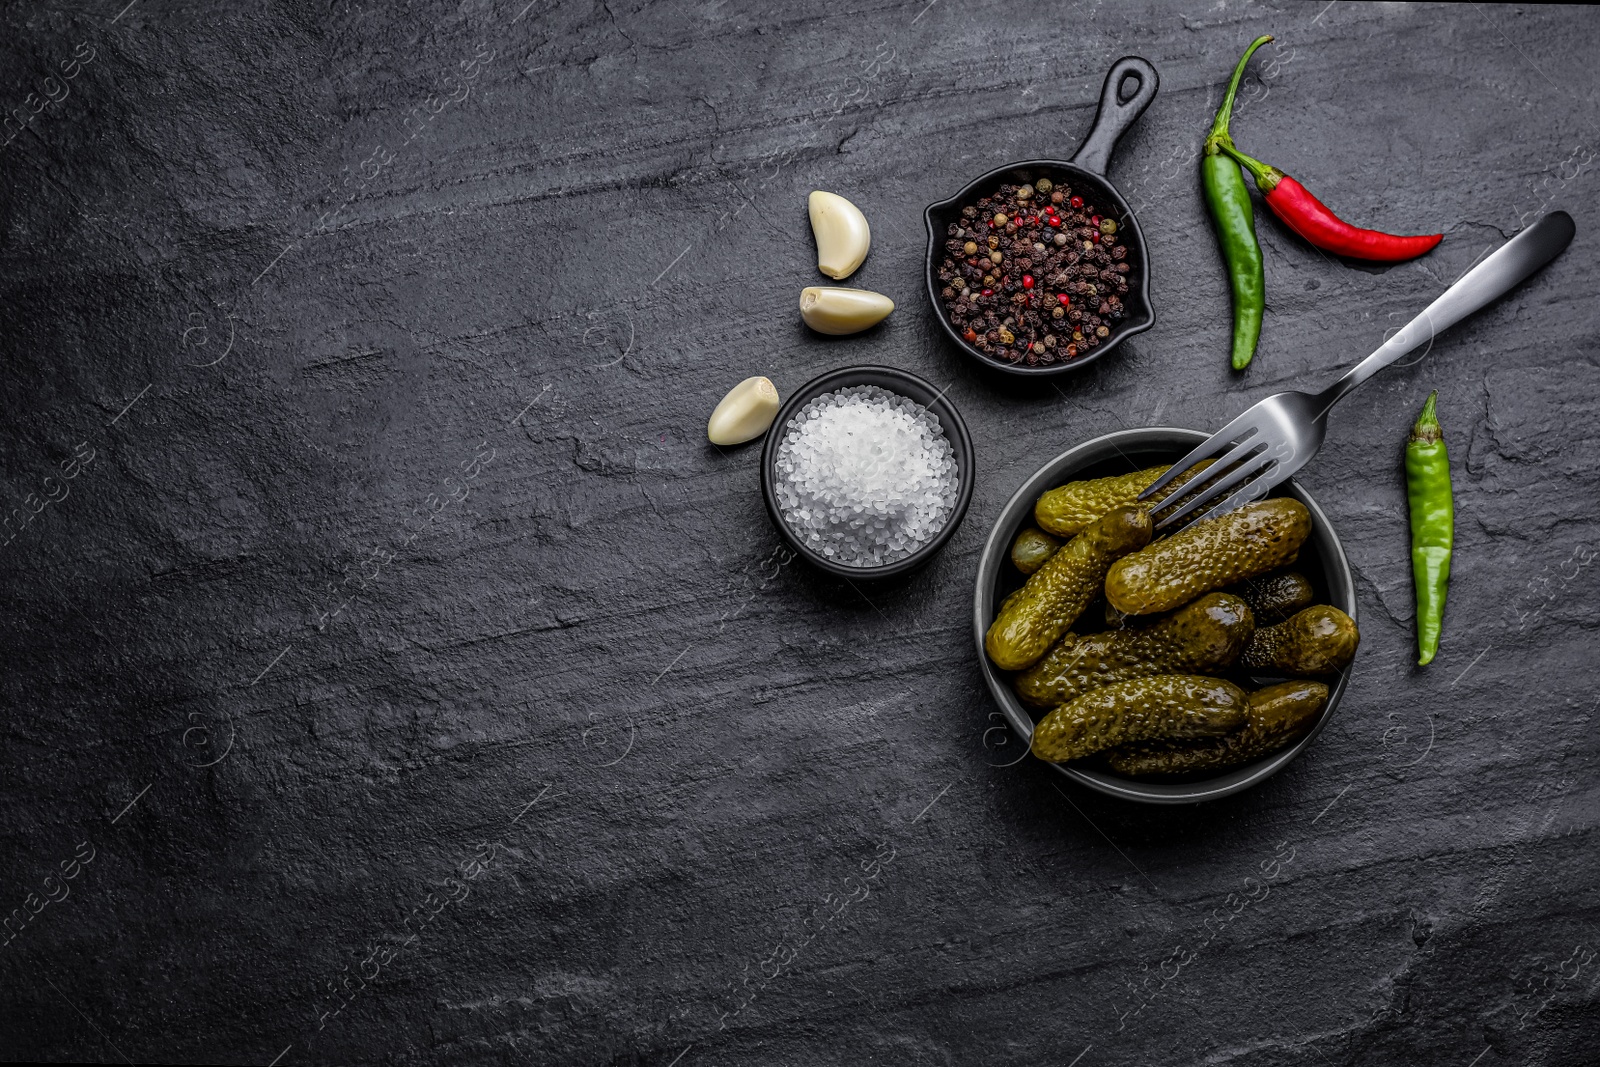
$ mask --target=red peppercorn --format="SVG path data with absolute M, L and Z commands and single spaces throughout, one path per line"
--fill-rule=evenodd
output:
M 1076 195 L 1071 198 L 1070 203 L 1073 208 L 1082 208 L 1084 204 L 1083 198 Z
M 981 292 L 981 296 L 988 297 L 993 295 L 993 290 L 989 288 L 984 288 Z
M 976 331 L 969 327 L 963 334 L 963 338 L 969 343 L 975 343 L 977 339 Z
M 1063 306 L 1070 306 L 1071 302 L 1069 294 L 1064 293 L 1059 293 L 1057 296 L 1059 303 Z
M 1032 275 L 1025 274 L 1023 278 L 1023 288 L 1029 290 L 1034 289 L 1035 281 Z
M 1059 217 L 1051 217 L 1048 222 L 1051 226 L 1059 228 L 1062 224 L 1062 223 Z
M 1101 221 L 1100 216 L 1096 215 L 1092 215 L 1090 219 L 1091 225 L 1098 227 Z
M 1078 350 L 1076 344 L 1068 344 L 1066 351 L 1067 358 L 1075 358 L 1078 354 Z
M 1093 234 L 1091 239 L 1094 244 L 1101 244 L 1101 236 L 1098 232 Z

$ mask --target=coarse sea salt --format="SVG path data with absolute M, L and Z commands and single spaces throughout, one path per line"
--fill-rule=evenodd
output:
M 877 568 L 904 559 L 929 542 L 943 529 L 954 508 L 961 480 L 953 448 L 935 414 L 912 400 L 876 386 L 852 386 L 814 398 L 783 426 L 783 437 L 775 455 L 774 490 L 784 521 L 807 547 L 823 558 L 852 567 Z

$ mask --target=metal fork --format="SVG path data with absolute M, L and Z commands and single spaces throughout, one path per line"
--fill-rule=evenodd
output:
M 1576 227 L 1566 211 L 1554 211 L 1528 227 L 1463 276 L 1399 332 L 1321 393 L 1283 392 L 1261 400 L 1186 455 L 1141 493 L 1139 499 L 1148 501 L 1195 464 L 1215 458 L 1213 468 L 1193 480 L 1199 491 L 1184 499 L 1181 487 L 1173 499 L 1183 501 L 1155 522 L 1159 531 L 1217 516 L 1264 495 L 1303 467 L 1319 449 L 1325 437 L 1327 415 L 1333 405 L 1376 373 L 1471 314 L 1492 303 L 1560 254 L 1572 240 Z

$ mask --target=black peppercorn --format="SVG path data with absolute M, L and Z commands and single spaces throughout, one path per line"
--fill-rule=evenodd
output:
M 1005 184 L 995 193 L 962 207 L 960 215 L 966 225 L 947 224 L 946 255 L 936 269 L 940 301 L 959 333 L 973 332 L 975 347 L 992 358 L 1033 365 L 1072 358 L 1098 343 L 1102 316 L 1114 322 L 1123 316 L 1120 304 L 1110 291 L 1128 292 L 1126 248 L 1107 239 L 1114 231 L 1102 221 L 1091 222 L 1096 206 L 1084 203 L 1052 213 L 1044 204 L 1067 205 L 1072 192 L 1042 179 L 1031 188 Z M 1071 345 L 1051 331 L 1079 326 L 1080 344 Z M 1083 308 L 1062 306 L 1057 297 L 1066 293 L 1083 302 Z M 1060 218 L 1061 227 L 1048 226 L 1050 218 Z M 990 296 L 978 294 L 979 287 L 990 290 Z

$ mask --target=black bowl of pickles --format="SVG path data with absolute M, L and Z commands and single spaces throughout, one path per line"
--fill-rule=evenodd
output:
M 1310 745 L 1333 713 L 1347 683 L 1359 638 L 1352 573 L 1338 538 L 1314 500 L 1292 479 L 1266 498 L 1175 532 L 1153 533 L 1153 519 L 1222 472 L 1200 470 L 1152 506 L 1134 503 L 1137 494 L 1208 435 L 1187 429 L 1153 428 L 1109 433 L 1068 450 L 1037 471 L 1004 507 L 981 557 L 973 604 L 980 669 L 1011 728 L 1060 773 L 1102 793 L 1150 803 L 1191 803 L 1239 793 L 1278 772 Z

